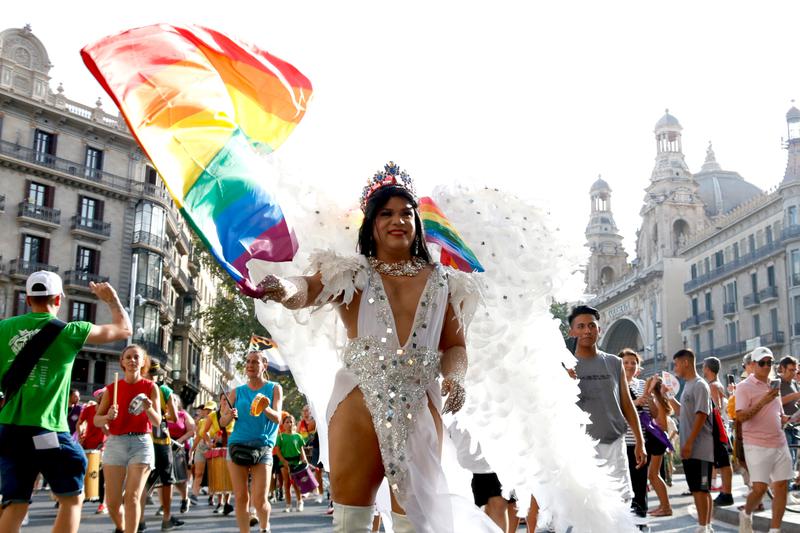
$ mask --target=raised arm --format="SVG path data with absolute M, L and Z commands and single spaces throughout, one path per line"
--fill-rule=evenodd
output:
M 90 344 L 103 344 L 126 339 L 132 336 L 132 329 L 130 319 L 123 307 L 114 288 L 108 283 L 98 283 L 90 282 L 89 287 L 94 294 L 109 307 L 112 317 L 112 323 L 103 325 L 93 325 L 86 340 Z

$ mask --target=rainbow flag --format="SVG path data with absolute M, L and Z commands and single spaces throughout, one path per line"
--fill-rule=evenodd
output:
M 297 240 L 275 198 L 263 182 L 268 169 L 262 155 L 278 148 L 304 116 L 306 104 L 312 93 L 310 81 L 291 65 L 256 47 L 242 43 L 216 31 L 202 27 L 159 24 L 130 30 L 101 40 L 80 51 L 85 64 L 118 106 L 130 130 L 161 176 L 179 210 L 215 258 L 247 294 L 257 296 L 258 292 L 248 280 L 246 262 L 253 258 L 276 262 L 291 260 L 297 250 Z
M 466 244 L 452 224 L 430 197 L 422 197 L 419 201 L 419 213 L 422 220 L 425 232 L 425 238 L 427 242 L 436 244 L 441 247 L 440 263 L 467 272 L 483 272 L 484 269 L 472 251 Z

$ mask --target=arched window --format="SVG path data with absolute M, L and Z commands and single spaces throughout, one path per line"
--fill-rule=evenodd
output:
M 601 286 L 605 286 L 613 282 L 614 278 L 614 271 L 612 267 L 606 266 L 601 270 L 600 279 Z

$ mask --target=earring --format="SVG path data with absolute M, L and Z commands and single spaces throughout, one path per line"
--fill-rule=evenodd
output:
M 419 255 L 419 238 L 417 238 L 416 240 L 415 238 L 414 255 L 417 256 Z

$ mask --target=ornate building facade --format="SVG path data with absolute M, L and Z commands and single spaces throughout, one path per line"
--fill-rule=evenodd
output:
M 190 233 L 153 168 L 136 143 L 120 116 L 106 113 L 99 99 L 93 107 L 66 98 L 62 85 L 52 92 L 49 73 L 51 67 L 46 49 L 29 27 L 0 31 L 0 222 L 5 229 L 0 235 L 0 318 L 26 312 L 24 282 L 29 273 L 41 269 L 57 271 L 63 278 L 66 296 L 60 318 L 67 320 L 84 319 L 101 323 L 111 320 L 106 308 L 88 290 L 89 281 L 111 281 L 131 314 L 134 330 L 133 342 L 141 343 L 169 372 L 169 381 L 187 402 L 212 397 L 222 381 L 232 378 L 230 363 L 223 358 L 209 368 L 200 343 L 202 327 L 197 311 L 216 297 L 216 282 L 197 260 Z M 112 379 L 118 367 L 118 355 L 125 342 L 117 345 L 85 346 L 73 367 L 73 382 L 84 395 Z
M 742 354 L 758 345 L 770 346 L 776 353 L 796 353 L 800 345 L 800 329 L 800 227 L 797 220 L 800 199 L 800 113 L 794 106 L 787 115 L 789 138 L 786 146 L 789 152 L 786 175 L 778 188 L 767 194 L 743 179 L 738 173 L 721 169 L 710 144 L 702 168 L 693 175 L 686 165 L 681 142 L 682 126 L 668 111 L 655 125 L 656 159 L 641 209 L 641 226 L 637 233 L 636 257 L 629 263 L 610 208 L 611 187 L 601 178 L 590 189 L 591 211 L 586 235 L 591 254 L 586 273 L 587 293 L 594 295 L 590 303 L 601 311 L 601 347 L 613 353 L 627 346 L 638 350 L 644 357 L 646 374 L 669 368 L 672 354 L 683 346 L 693 348 L 701 359 L 712 355 L 721 358 L 725 371 L 737 373 Z

